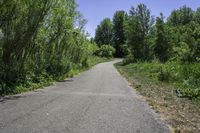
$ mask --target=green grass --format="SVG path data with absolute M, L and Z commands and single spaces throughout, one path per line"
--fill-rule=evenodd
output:
M 200 63 L 187 64 L 183 64 L 175 62 L 170 62 L 162 64 L 163 63 L 155 62 L 138 62 L 140 63 L 127 64 L 129 65 L 122 66 L 122 70 L 129 74 L 129 75 L 133 74 L 136 76 L 143 76 L 145 81 L 149 80 L 153 80 L 155 82 L 162 81 L 160 82 L 170 83 L 174 85 L 175 89 L 176 92 L 179 97 L 185 97 L 193 99 L 200 99 Z

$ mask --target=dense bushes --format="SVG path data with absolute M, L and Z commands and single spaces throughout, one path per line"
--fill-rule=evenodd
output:
M 171 63 L 162 64 L 162 65 L 158 75 L 159 79 L 159 80 L 164 81 L 175 83 L 175 84 L 177 88 L 176 92 L 177 92 L 179 96 L 193 98 L 200 97 L 200 65 L 199 63 L 187 64 Z
M 114 53 L 115 53 L 115 49 L 111 46 L 109 45 L 103 45 L 98 49 L 97 50 L 95 53 L 95 55 L 102 57 L 105 57 L 109 58 L 113 57 Z
M 83 24 L 76 21 L 83 21 L 76 9 L 76 4 L 74 0 L 30 0 L 27 2 L 23 0 L 2 0 L 0 3 L 0 94 L 13 92 L 17 92 L 17 87 L 30 87 L 34 84 L 44 84 L 56 79 L 62 78 L 69 75 L 73 75 L 76 71 L 89 66 L 88 62 L 97 48 L 97 46 L 88 40 L 85 33 L 81 28 L 76 28 L 85 26 L 76 24 Z
M 123 61 L 123 65 L 126 65 L 134 62 L 135 60 L 133 55 L 132 54 L 128 54 L 124 59 Z

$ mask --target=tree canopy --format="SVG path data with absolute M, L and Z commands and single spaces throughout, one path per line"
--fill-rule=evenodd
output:
M 125 23 L 127 19 L 128 16 L 127 15 L 125 11 L 116 11 L 113 18 L 113 29 L 112 44 L 113 46 L 116 50 L 115 56 L 118 57 L 124 57 L 122 56 L 126 55 L 125 42 L 126 44 L 125 29 Z
M 112 23 L 110 20 L 106 19 L 108 21 L 106 27 L 110 27 L 109 34 L 105 34 L 110 38 L 103 44 L 111 44 L 116 50 L 115 57 L 124 57 L 129 53 L 128 57 L 135 58 L 132 60 L 139 60 L 148 61 L 153 59 L 157 59 L 162 62 L 167 62 L 165 61 L 172 60 L 186 62 L 196 62 L 200 60 L 200 43 L 199 38 L 200 30 L 200 7 L 195 11 L 189 7 L 183 6 L 176 10 L 172 11 L 169 17 L 165 19 L 163 14 L 159 17 L 152 17 L 150 10 L 147 6 L 143 4 L 139 4 L 136 8 L 132 6 L 128 14 L 124 11 L 116 11 L 113 17 Z M 107 30 L 102 29 L 103 22 L 97 27 L 95 39 L 97 43 L 102 44 L 102 40 L 104 41 L 103 33 Z M 102 37 L 100 40 L 100 36 Z
M 111 20 L 108 18 L 104 19 L 100 24 L 99 26 L 98 24 L 96 31 L 94 41 L 95 39 L 96 44 L 100 46 L 106 44 L 107 44 L 111 45 L 112 41 L 112 34 L 113 26 Z
M 13 91 L 16 85 L 23 85 L 28 86 L 32 83 L 39 83 L 51 79 L 55 79 L 65 75 L 74 69 L 83 66 L 81 67 L 87 66 L 88 58 L 92 55 L 96 48 L 96 45 L 91 43 L 87 38 L 84 28 L 86 21 L 76 9 L 77 5 L 74 0 L 28 0 L 30 1 L 22 0 L 1 0 L 0 3 L 0 92 L 3 93 Z

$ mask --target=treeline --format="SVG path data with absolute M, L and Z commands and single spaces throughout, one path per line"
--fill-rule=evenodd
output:
M 124 57 L 128 55 L 128 60 L 136 61 L 138 60 L 147 61 L 155 59 L 164 62 L 171 60 L 185 62 L 196 62 L 200 60 L 200 7 L 195 11 L 190 8 L 186 6 L 180 7 L 179 9 L 172 11 L 171 15 L 167 18 L 164 17 L 162 13 L 157 17 L 152 16 L 150 11 L 145 4 L 140 4 L 135 8 L 132 6 L 128 14 L 124 11 L 117 11 L 114 15 L 113 19 L 111 20 L 108 18 L 104 19 L 97 28 L 94 40 L 98 45 L 107 44 L 113 46 L 116 50 L 115 57 Z
M 140 4 L 135 8 L 132 6 L 128 14 L 124 11 L 117 11 L 114 15 L 112 20 L 108 18 L 104 19 L 97 27 L 95 36 L 94 41 L 100 46 L 104 44 L 110 45 L 116 49 L 115 57 L 124 57 L 123 65 L 129 65 L 130 63 L 134 63 L 132 68 L 137 70 L 141 68 L 146 68 L 139 72 L 143 73 L 142 71 L 148 72 L 148 77 L 156 79 L 161 81 L 168 82 L 174 84 L 176 89 L 176 93 L 180 96 L 191 98 L 200 98 L 200 8 L 194 11 L 189 7 L 183 6 L 176 10 L 172 11 L 171 15 L 167 18 L 161 13 L 159 17 L 152 16 L 150 11 L 145 4 Z
M 71 71 L 88 67 L 90 58 L 98 47 L 96 45 L 91 43 L 87 38 L 87 34 L 84 32 L 83 27 L 86 21 L 76 9 L 77 6 L 74 0 L 1 0 L 0 3 L 0 94 L 4 94 L 16 91 L 16 86 L 30 87 L 33 84 L 48 82 L 48 80 L 52 80 L 67 76 Z

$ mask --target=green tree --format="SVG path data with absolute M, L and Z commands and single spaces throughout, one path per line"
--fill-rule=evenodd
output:
M 162 62 L 168 61 L 167 60 L 169 56 L 169 45 L 166 35 L 165 31 L 167 30 L 165 30 L 164 17 L 162 13 L 160 14 L 161 16 L 156 18 L 156 36 L 154 50 L 155 56 Z
M 96 49 L 96 45 L 90 43 L 84 30 L 84 26 L 86 21 L 76 9 L 77 6 L 74 0 L 29 0 L 28 2 L 23 0 L 2 0 L 0 3 L 0 94 L 12 91 L 13 93 L 15 86 L 20 85 L 27 87 L 29 87 L 31 83 L 43 83 L 50 78 L 56 79 L 68 73 L 73 69 L 78 69 L 87 66 L 88 58 L 93 54 Z
M 98 24 L 96 31 L 94 41 L 95 41 L 97 45 L 101 46 L 102 45 L 107 44 L 111 45 L 112 41 L 112 35 L 113 31 L 112 33 L 113 26 L 111 20 L 108 18 L 104 19 L 100 24 L 99 26 Z
M 122 57 L 126 55 L 125 51 L 127 50 L 123 48 L 125 48 L 124 46 L 126 41 L 125 34 L 125 22 L 127 19 L 127 15 L 125 11 L 116 11 L 113 18 L 113 36 L 112 41 L 113 45 L 112 43 L 113 46 L 116 50 L 115 56 L 118 57 Z
M 172 26 L 184 25 L 189 23 L 193 20 L 194 16 L 194 12 L 190 7 L 184 6 L 182 7 L 179 8 L 181 9 L 175 10 L 173 11 L 169 17 L 168 20 L 170 22 L 174 25 Z
M 200 7 L 198 8 L 196 9 L 198 10 L 196 10 L 194 18 L 197 23 L 200 24 Z
M 199 38 L 198 32 L 197 32 L 199 28 L 198 15 L 198 8 L 196 12 L 194 12 L 191 8 L 184 6 L 177 10 L 173 11 L 169 18 L 168 19 L 167 24 L 170 30 L 171 31 L 172 31 L 168 38 L 169 38 L 169 42 L 171 47 L 172 45 L 171 58 L 176 60 L 180 60 L 183 62 L 192 62 L 197 61 L 199 55 L 198 53 L 200 52 L 197 52 L 199 48 L 198 38 Z M 176 19 L 175 19 L 174 15 L 175 13 L 177 15 Z M 175 21 L 175 20 L 176 20 L 176 24 Z
M 3 76 L 3 77 L 9 81 L 11 81 L 15 82 L 19 77 L 19 80 L 22 74 L 23 74 L 22 71 L 24 71 L 27 58 L 31 57 L 34 53 L 32 52 L 36 49 L 37 45 L 35 44 L 35 40 L 37 36 L 38 31 L 41 26 L 51 7 L 55 2 L 56 1 L 46 1 L 36 0 L 27 2 L 22 0 L 17 1 L 13 0 L 8 1 L 4 0 L 2 3 L 3 7 L 0 8 L 1 11 L 0 18 L 2 18 L 0 24 L 3 35 L 3 39 L 2 48 L 3 53 L 2 58 L 3 66 L 5 66 L 1 69 L 7 74 Z
M 126 29 L 127 45 L 131 47 L 131 51 L 134 56 L 134 58 L 143 60 L 147 60 L 151 57 L 149 55 L 150 51 L 148 43 L 148 34 L 152 25 L 152 21 L 153 19 L 151 18 L 150 11 L 144 4 L 139 4 L 137 8 L 136 9 L 132 7 L 129 14 L 129 18 L 127 23 L 126 25 Z

